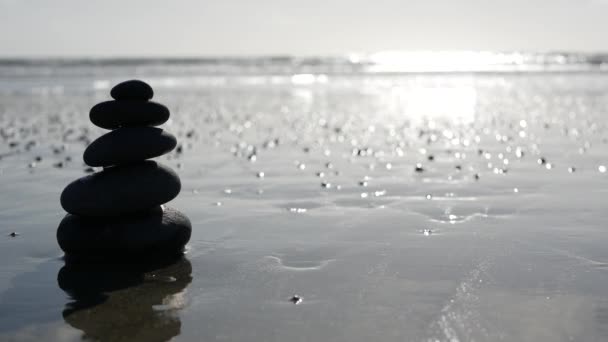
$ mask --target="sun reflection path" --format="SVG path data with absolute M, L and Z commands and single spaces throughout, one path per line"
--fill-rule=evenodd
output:
M 402 86 L 396 86 L 392 87 L 391 92 L 392 101 L 396 101 L 401 108 L 406 116 L 414 121 L 429 120 L 444 120 L 452 123 L 467 124 L 474 122 L 477 105 L 477 92 L 474 86 L 471 82 L 463 81 L 462 83 L 432 86 L 426 85 L 419 85 L 406 87 Z

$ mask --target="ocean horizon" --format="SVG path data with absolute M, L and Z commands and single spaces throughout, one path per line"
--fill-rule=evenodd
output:
M 117 57 L 108 56 L 96 57 L 92 56 L 82 57 L 0 57 L 0 68 L 14 68 L 31 66 L 44 67 L 75 67 L 80 66 L 93 67 L 116 66 L 189 66 L 208 67 L 207 71 L 266 73 L 284 72 L 286 66 L 295 70 L 306 70 L 327 73 L 341 73 L 350 72 L 371 73 L 464 72 L 516 72 L 605 71 L 608 67 L 608 52 L 529 52 L 471 51 L 384 51 L 373 53 L 355 53 L 340 55 L 297 56 L 288 54 L 239 56 L 139 56 Z

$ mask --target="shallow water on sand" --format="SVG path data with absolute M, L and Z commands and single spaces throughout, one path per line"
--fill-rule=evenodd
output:
M 182 148 L 158 159 L 175 169 L 182 177 L 183 191 L 170 205 L 189 215 L 194 228 L 185 258 L 172 263 L 134 271 L 128 267 L 67 267 L 53 235 L 64 213 L 59 204 L 59 193 L 69 182 L 86 174 L 81 157 L 86 144 L 104 132 L 88 122 L 88 108 L 108 97 L 109 85 L 120 80 L 93 75 L 12 76 L 0 90 L 0 223 L 0 340 L 75 340 L 294 341 L 604 341 L 608 339 L 608 213 L 605 201 L 608 195 L 608 74 L 584 73 L 561 74 L 253 76 L 151 76 L 133 71 L 132 75 L 149 80 L 156 92 L 155 99 L 172 109 L 172 120 L 162 127 L 177 135 Z

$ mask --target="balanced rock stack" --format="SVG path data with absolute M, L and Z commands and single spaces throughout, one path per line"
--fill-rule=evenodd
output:
M 98 103 L 90 110 L 90 121 L 99 127 L 112 130 L 91 143 L 84 152 L 84 161 L 88 166 L 103 167 L 103 171 L 78 179 L 67 186 L 61 195 L 61 205 L 68 213 L 59 225 L 57 233 L 58 243 L 67 256 L 80 257 L 108 258 L 127 256 L 162 257 L 182 254 L 185 244 L 189 241 L 191 233 L 191 223 L 185 215 L 176 210 L 162 205 L 176 198 L 181 189 L 181 183 L 177 174 L 168 167 L 149 159 L 163 155 L 174 149 L 177 143 L 175 136 L 156 127 L 166 122 L 171 114 L 164 105 L 150 101 L 153 96 L 153 89 L 143 81 L 131 80 L 116 85 L 111 91 L 111 95 L 115 100 Z

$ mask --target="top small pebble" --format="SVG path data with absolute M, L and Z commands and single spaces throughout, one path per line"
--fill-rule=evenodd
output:
M 118 84 L 112 88 L 110 93 L 111 97 L 117 100 L 136 100 L 147 101 L 153 98 L 153 90 L 150 85 L 142 81 L 138 80 L 127 80 L 129 81 L 122 82 Z

